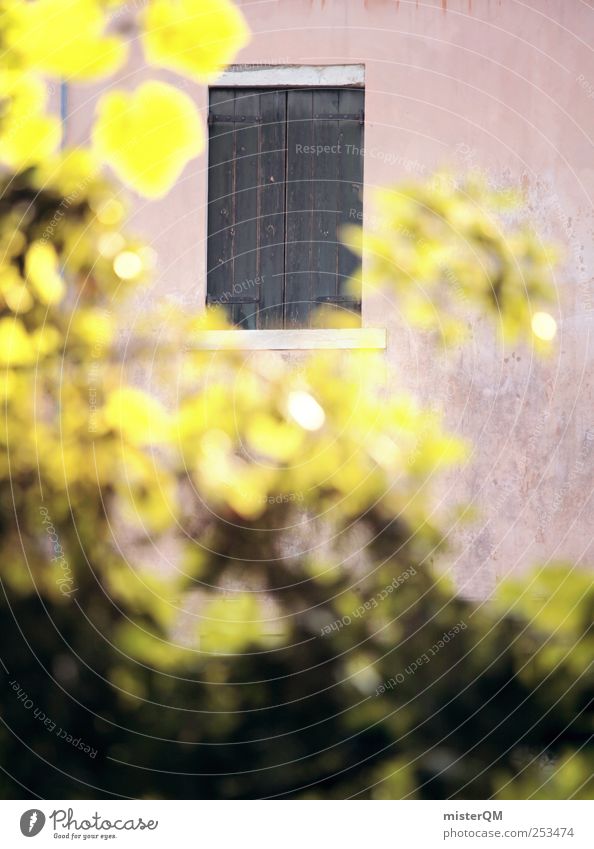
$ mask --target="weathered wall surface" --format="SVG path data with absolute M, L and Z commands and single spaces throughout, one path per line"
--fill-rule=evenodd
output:
M 401 328 L 396 305 L 371 292 L 364 302 L 365 324 L 389 327 L 388 355 L 394 383 L 402 382 L 430 403 L 444 403 L 451 427 L 474 442 L 475 450 L 468 467 L 450 476 L 442 496 L 471 502 L 480 512 L 474 526 L 452 533 L 458 548 L 450 563 L 463 589 L 474 596 L 488 593 L 499 578 L 533 563 L 562 558 L 591 563 L 594 438 L 592 371 L 594 188 L 594 59 L 593 55 L 594 3 L 587 0 L 336 0 L 243 0 L 241 4 L 253 30 L 253 41 L 237 60 L 242 63 L 315 64 L 365 63 L 366 71 L 365 215 L 371 217 L 371 187 L 412 177 L 427 178 L 436 167 L 481 168 L 495 184 L 522 184 L 531 199 L 531 213 L 543 234 L 563 241 L 568 257 L 557 277 L 559 333 L 558 350 L 546 364 L 536 360 L 528 349 L 501 351 L 487 328 L 477 325 L 470 344 L 443 361 L 427 341 Z M 204 303 L 206 241 L 206 159 L 191 162 L 178 186 L 161 202 L 137 205 L 133 225 L 153 242 L 160 255 L 159 273 L 146 301 L 165 293 L 196 306 Z M 67 138 L 72 142 L 86 139 L 96 91 L 89 87 L 70 94 Z M 127 88 L 138 84 L 145 75 L 133 58 L 118 82 Z M 181 82 L 207 113 L 206 90 Z

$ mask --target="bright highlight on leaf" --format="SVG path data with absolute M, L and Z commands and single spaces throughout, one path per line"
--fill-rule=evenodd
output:
M 115 258 L 113 264 L 115 273 L 123 280 L 131 280 L 139 276 L 143 269 L 143 264 L 141 259 L 138 254 L 132 251 L 121 251 Z
M 309 393 L 302 391 L 295 391 L 290 393 L 288 401 L 288 410 L 293 419 L 302 427 L 307 430 L 314 431 L 319 430 L 323 425 L 325 421 L 325 414 L 323 409 L 320 405 Z
M 96 151 L 113 169 L 119 177 L 137 191 L 148 197 L 162 196 L 171 188 L 188 162 L 200 153 L 204 144 L 202 125 L 191 98 L 170 85 L 155 81 L 150 81 L 140 85 L 131 95 L 121 90 L 102 96 L 98 108 L 98 117 L 93 130 L 93 143 Z
M 230 0 L 152 0 L 144 16 L 145 31 L 143 37 L 144 50 L 148 61 L 188 76 L 200 82 L 206 82 L 216 77 L 233 59 L 236 53 L 246 45 L 249 39 L 249 31 L 242 13 Z
M 536 312 L 532 318 L 531 324 L 534 335 L 539 339 L 547 342 L 553 340 L 557 332 L 557 325 L 555 319 L 549 314 L 545 312 Z
M 119 232 L 103 233 L 98 240 L 98 246 L 99 251 L 103 256 L 110 257 L 115 257 L 118 253 L 122 251 L 125 245 L 125 239 Z

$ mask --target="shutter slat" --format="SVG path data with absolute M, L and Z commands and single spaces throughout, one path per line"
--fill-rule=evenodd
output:
M 238 120 L 242 117 L 259 114 L 259 93 L 240 89 L 235 91 L 235 179 L 236 209 L 234 248 L 234 270 L 232 291 L 234 295 L 246 295 L 257 296 L 259 285 L 258 240 L 259 216 L 258 189 L 259 155 L 259 125 L 255 123 L 242 122 Z M 232 321 L 237 325 L 245 329 L 256 329 L 258 306 L 235 302 L 231 307 Z
M 313 95 L 311 91 L 289 91 L 287 95 L 287 233 L 285 283 L 285 327 L 304 327 L 308 326 L 312 294 L 311 283 L 313 220 L 313 157 L 302 150 L 313 145 L 314 136 L 312 116 L 313 112 Z
M 208 240 L 207 278 L 209 294 L 218 297 L 231 297 L 234 272 L 233 228 L 235 221 L 234 164 L 234 124 L 220 122 L 210 127 L 209 156 Z M 218 112 L 233 119 L 234 111 L 234 89 L 219 89 L 211 91 L 211 105 L 216 107 Z
M 258 326 L 264 328 L 283 328 L 284 319 L 285 227 L 285 174 L 286 152 L 286 93 L 282 91 L 263 91 L 260 96 L 260 111 L 263 118 L 260 128 L 261 140 L 260 171 L 259 270 L 261 279 L 260 290 L 261 300 Z
M 339 226 L 350 223 L 361 224 L 362 212 L 363 164 L 363 125 L 350 121 L 340 121 L 341 155 L 340 161 Z M 338 295 L 351 296 L 360 301 L 361 291 L 353 293 L 349 284 L 349 279 L 360 263 L 359 259 L 341 243 L 338 252 Z M 364 110 L 364 93 L 359 90 L 346 90 L 340 90 L 340 111 L 344 113 Z M 353 311 L 360 312 L 360 304 Z
M 313 162 L 313 220 L 312 267 L 312 290 L 314 302 L 311 306 L 310 313 L 314 311 L 320 298 L 337 295 L 338 254 L 337 233 L 337 216 L 339 200 L 339 161 L 341 157 L 339 150 L 339 123 L 331 118 L 315 118 L 313 122 L 315 152 L 312 156 Z M 313 108 L 314 114 L 336 115 L 339 110 L 339 90 L 321 90 L 313 92 Z

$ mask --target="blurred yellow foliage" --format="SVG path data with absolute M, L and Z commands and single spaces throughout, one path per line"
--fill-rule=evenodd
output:
M 65 293 L 65 285 L 58 272 L 58 259 L 53 245 L 47 242 L 36 241 L 30 247 L 25 258 L 25 267 L 27 280 L 41 302 L 48 305 L 58 303 Z
M 45 113 L 47 102 L 46 84 L 33 74 L 26 74 L 20 70 L 3 68 L 0 72 L 0 96 L 3 102 L 2 115 L 0 122 L 0 162 L 13 168 L 23 168 L 41 161 L 48 157 L 56 149 L 61 137 L 61 127 L 57 118 Z
M 313 354 L 299 370 L 276 354 L 259 359 L 231 350 L 210 354 L 198 350 L 189 356 L 192 367 L 188 372 L 187 400 L 182 399 L 172 430 L 185 464 L 195 477 L 198 488 L 220 510 L 224 505 L 246 519 L 264 515 L 270 494 L 299 492 L 305 504 L 351 516 L 372 505 L 383 505 L 387 516 L 397 511 L 435 470 L 460 461 L 466 455 L 463 443 L 442 431 L 438 417 L 418 409 L 412 400 L 396 396 L 386 398 L 382 355 L 359 351 L 346 358 L 336 351 Z M 200 335 L 209 325 L 203 322 L 200 331 L 186 330 L 200 349 Z M 220 315 L 212 315 L 212 326 L 221 327 Z
M 146 57 L 149 63 L 167 68 L 195 79 L 199 82 L 208 82 L 216 78 L 248 42 L 249 31 L 241 11 L 229 0 L 150 0 L 143 18 L 144 29 L 143 42 Z
M 433 578 L 427 563 L 444 539 L 432 523 L 431 482 L 436 472 L 463 461 L 468 448 L 442 426 L 441 417 L 387 383 L 384 357 L 368 352 L 318 352 L 297 363 L 270 352 L 253 355 L 230 343 L 226 350 L 210 351 L 206 333 L 230 328 L 220 309 L 196 317 L 171 308 L 160 342 L 122 327 L 118 304 L 151 272 L 153 252 L 121 231 L 126 205 L 99 174 L 105 163 L 129 186 L 146 197 L 163 196 L 205 144 L 202 124 L 191 98 L 173 86 L 150 79 L 131 92 L 117 89 L 100 97 L 91 150 L 59 151 L 60 123 L 46 111 L 48 89 L 37 73 L 77 81 L 104 77 L 123 65 L 128 49 L 122 34 L 105 35 L 109 12 L 120 0 L 9 0 L 2 5 L 0 160 L 8 169 L 0 179 L 0 395 L 4 407 L 0 435 L 1 578 L 7 601 L 39 630 L 38 599 L 66 623 L 65 631 L 106 675 L 85 678 L 101 711 L 111 695 L 105 681 L 118 689 L 118 703 L 149 711 L 167 701 L 184 717 L 209 713 L 222 736 L 235 734 L 246 704 L 246 745 L 260 734 L 259 708 L 301 702 L 301 674 L 324 701 L 324 736 L 336 734 L 315 774 L 300 772 L 293 786 L 313 787 L 320 776 L 357 772 L 370 730 L 378 756 L 360 782 L 375 799 L 414 794 L 461 758 L 442 747 L 462 739 L 446 727 L 449 716 L 469 727 L 490 699 L 509 698 L 509 716 L 497 705 L 474 723 L 476 746 L 492 731 L 487 759 L 504 748 L 495 732 L 529 698 L 553 698 L 540 712 L 547 721 L 559 702 L 560 730 L 541 731 L 551 749 L 565 730 L 591 737 L 591 719 L 585 712 L 587 692 L 574 687 L 591 667 L 593 580 L 566 567 L 547 568 L 528 585 L 511 582 L 498 598 L 506 628 L 530 632 L 519 650 L 503 631 Z M 406 318 L 424 330 L 439 330 L 449 343 L 464 336 L 469 310 L 490 316 L 506 339 L 537 337 L 543 349 L 556 333 L 555 319 L 542 308 L 552 301 L 551 252 L 522 220 L 516 197 L 489 190 L 472 177 L 462 187 L 443 174 L 426 185 L 400 187 L 377 193 L 377 225 L 365 231 L 348 228 L 344 238 L 365 260 L 365 284 L 395 292 Z M 228 0 L 151 0 L 135 18 L 148 62 L 203 82 L 216 76 L 248 40 L 243 14 Z M 518 750 L 496 770 L 476 765 L 476 775 L 493 795 L 586 795 L 592 760 L 568 747 L 554 768 L 532 770 L 532 755 Z M 450 713 L 440 710 L 453 694 L 424 696 L 445 677 L 437 672 L 448 651 L 457 652 L 463 703 Z M 181 726 L 176 714 L 162 737 L 208 742 L 201 757 L 215 757 L 222 740 L 203 722 Z M 396 673 L 414 691 L 403 705 L 375 697 L 374 687 Z M 417 660 L 463 617 L 468 619 L 431 668 L 431 686 L 420 686 L 430 666 Z M 195 600 L 198 612 L 188 648 L 173 637 L 183 603 Z M 256 689 L 217 686 L 233 679 L 235 653 Z M 107 740 L 128 723 L 111 704 L 104 712 Z M 309 738 L 290 755 L 299 770 L 320 741 Z M 127 562 L 130 550 L 139 561 L 169 565 L 158 577 Z M 40 650 L 53 670 L 56 635 L 44 634 Z M 290 544 L 305 515 L 307 540 L 297 554 Z M 400 744 L 408 734 L 416 736 L 421 763 Z M 416 681 L 393 667 L 395 656 L 419 672 Z M 278 733 L 295 739 L 293 712 Z M 220 595 L 226 579 L 241 584 L 228 599 Z M 211 783 L 221 776 L 212 761 L 203 772 Z M 319 724 L 299 714 L 300 734 Z M 333 317 L 341 327 L 351 326 L 354 318 L 345 313 Z M 443 779 L 466 788 L 465 772 Z M 263 649 L 280 646 L 272 668 Z M 316 322 L 328 327 L 332 313 L 321 311 Z M 9 629 L 16 616 L 2 615 L 0 627 Z M 323 546 L 309 538 L 324 526 Z M 143 757 L 149 735 L 139 733 Z M 252 774 L 268 774 L 269 762 Z M 118 333 L 125 330 L 125 357 Z
M 107 93 L 99 101 L 97 121 L 93 130 L 93 144 L 98 156 L 110 165 L 119 177 L 140 193 L 150 197 L 158 197 L 169 190 L 189 160 L 198 155 L 204 146 L 203 129 L 192 101 L 187 95 L 170 85 L 155 80 L 141 84 L 131 95 L 123 91 Z
M 209 602 L 202 613 L 199 628 L 200 649 L 204 651 L 223 654 L 239 652 L 251 644 L 256 644 L 266 637 L 267 625 L 256 597 L 252 594 L 245 593 L 229 598 L 216 598 Z
M 126 56 L 126 47 L 118 37 L 102 35 L 108 21 L 102 4 L 96 0 L 34 0 L 27 2 L 11 1 L 8 5 L 7 12 L 10 22 L 5 31 L 6 44 L 20 60 L 24 66 L 48 75 L 79 80 L 95 79 L 112 73 L 121 66 Z
M 470 175 L 461 183 L 449 174 L 436 174 L 432 180 L 421 184 L 407 184 L 375 192 L 372 226 L 364 229 L 352 225 L 344 228 L 344 238 L 352 250 L 365 257 L 365 285 L 393 292 L 406 319 L 418 328 L 437 331 L 446 343 L 459 342 L 466 335 L 472 316 L 488 315 L 504 341 L 532 338 L 534 310 L 553 301 L 552 272 L 558 253 L 541 241 L 522 215 L 522 198 L 513 192 L 492 190 L 477 176 Z M 539 350 L 546 351 L 552 336 L 535 334 L 532 340 Z

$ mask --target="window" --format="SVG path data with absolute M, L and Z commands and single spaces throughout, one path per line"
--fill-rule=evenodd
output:
M 338 232 L 342 223 L 362 221 L 364 92 L 350 87 L 329 89 L 213 88 L 210 92 L 209 124 L 208 239 L 207 303 L 224 305 L 232 323 L 246 329 L 311 327 L 313 310 L 321 305 L 360 314 L 360 296 L 350 291 L 346 283 L 359 261 L 339 242 Z

